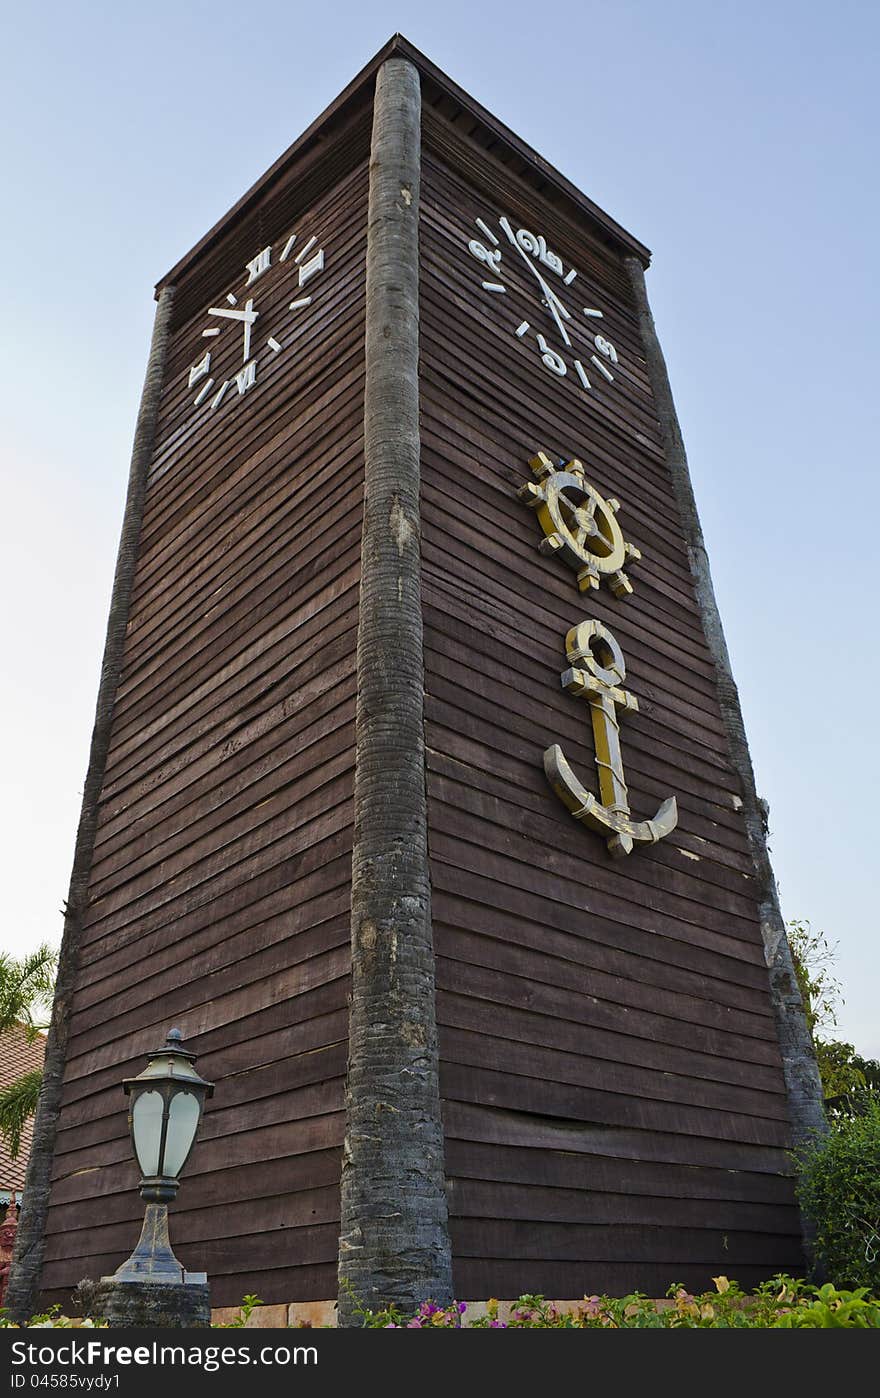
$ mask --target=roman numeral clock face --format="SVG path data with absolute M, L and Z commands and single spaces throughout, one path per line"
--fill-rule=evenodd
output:
M 193 406 L 209 416 L 221 410 L 229 412 L 257 382 L 260 365 L 290 349 L 294 324 L 310 312 L 318 277 L 325 267 L 325 254 L 316 237 L 292 233 L 282 243 L 265 247 L 246 264 L 240 289 L 228 293 L 207 310 L 208 325 L 200 332 L 205 351 L 187 371 L 187 387 L 194 392 Z M 285 283 L 287 293 L 279 307 L 278 297 Z
M 481 266 L 481 291 L 498 304 L 499 313 L 509 320 L 511 333 L 534 352 L 535 363 L 554 376 L 570 380 L 579 393 L 588 397 L 615 383 L 618 352 L 603 330 L 604 313 L 599 307 L 585 303 L 575 267 L 566 268 L 561 258 L 547 246 L 545 238 L 515 224 L 507 216 L 474 220 L 480 237 L 468 241 L 468 251 Z

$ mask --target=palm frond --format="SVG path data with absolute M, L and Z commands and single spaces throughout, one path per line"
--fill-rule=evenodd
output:
M 42 1070 L 37 1069 L 24 1074 L 14 1082 L 0 1091 L 0 1133 L 7 1145 L 11 1159 L 15 1160 L 19 1154 L 22 1133 L 27 1122 L 35 1114 L 43 1077 Z
M 58 955 L 56 950 L 44 943 L 23 958 L 17 959 L 6 953 L 0 954 L 0 1033 L 19 1024 L 38 1029 L 37 1017 L 47 1009 L 54 985 Z

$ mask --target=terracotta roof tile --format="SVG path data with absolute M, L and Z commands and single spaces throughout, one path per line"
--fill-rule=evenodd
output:
M 23 1025 L 0 1034 L 0 1087 L 7 1086 L 23 1074 L 43 1066 L 46 1040 L 43 1034 L 30 1043 Z M 22 1191 L 31 1144 L 33 1125 L 32 1120 L 24 1127 L 19 1155 L 13 1163 L 5 1143 L 0 1137 L 0 1192 Z

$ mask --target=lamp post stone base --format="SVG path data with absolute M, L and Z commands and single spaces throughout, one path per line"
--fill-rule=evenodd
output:
M 210 1328 L 210 1286 L 205 1282 L 166 1283 L 119 1281 L 114 1277 L 101 1278 L 95 1290 L 92 1306 L 93 1314 L 106 1319 L 111 1328 Z

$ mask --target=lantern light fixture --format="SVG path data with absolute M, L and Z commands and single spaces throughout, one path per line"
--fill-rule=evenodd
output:
M 180 1030 L 172 1027 L 163 1046 L 151 1055 L 145 1068 L 138 1076 L 123 1081 L 124 1090 L 130 1099 L 129 1122 L 133 1148 L 142 1176 L 138 1190 L 147 1207 L 141 1237 L 132 1255 L 113 1275 L 116 1282 L 195 1283 L 205 1282 L 204 1274 L 187 1273 L 172 1251 L 168 1231 L 168 1206 L 177 1195 L 180 1174 L 191 1154 L 205 1102 L 213 1093 L 214 1085 L 201 1078 L 194 1066 L 195 1055 L 184 1049 Z

